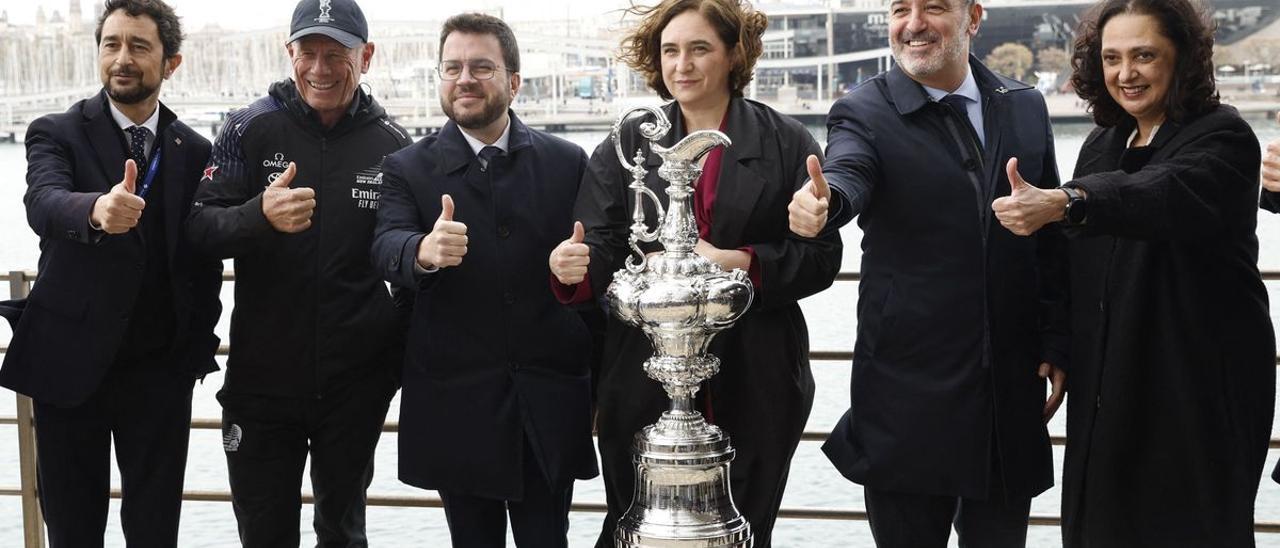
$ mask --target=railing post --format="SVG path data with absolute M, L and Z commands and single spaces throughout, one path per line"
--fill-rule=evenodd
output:
M 36 443 L 32 400 L 26 396 L 17 394 L 16 408 L 20 467 L 20 485 L 23 516 L 24 544 L 25 548 L 45 548 L 44 525 L 37 494 Z M 29 294 L 29 281 L 24 271 L 10 271 L 10 298 L 23 298 Z

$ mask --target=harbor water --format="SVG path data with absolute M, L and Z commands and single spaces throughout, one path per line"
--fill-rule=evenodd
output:
M 26 223 L 22 197 L 26 188 L 24 147 L 0 143 L 0 270 L 36 270 L 39 242 Z M 843 479 L 822 455 L 817 442 L 802 442 L 794 460 L 783 506 L 863 509 L 862 488 Z M 372 507 L 367 514 L 370 546 L 449 546 L 448 533 L 442 509 Z M 851 350 L 856 324 L 854 313 L 858 286 L 853 282 L 837 282 L 832 288 L 803 302 L 813 350 Z M 866 521 L 779 520 L 773 542 L 780 547 L 873 547 Z M 217 502 L 185 502 L 179 544 L 185 548 L 238 547 L 234 515 L 230 504 Z M 807 430 L 829 430 L 848 406 L 849 366 L 847 362 L 813 362 L 817 391 Z M 226 467 L 219 430 L 195 430 L 191 433 L 186 489 L 227 491 Z M 384 434 L 378 446 L 375 477 L 369 494 L 417 496 L 425 492 L 402 484 L 396 480 L 396 433 Z M 1084 124 L 1055 124 L 1056 148 L 1060 174 L 1068 179 L 1083 141 L 1091 127 Z M 1259 211 L 1260 268 L 1280 271 L 1280 216 Z M 16 487 L 19 482 L 16 426 L 0 426 L 0 487 Z M 21 546 L 22 520 L 19 498 L 0 496 L 0 546 Z M 212 374 L 195 388 L 193 416 L 214 419 L 221 415 L 214 395 L 223 380 L 220 374 Z M 571 547 L 590 547 L 599 531 L 601 513 L 573 513 L 569 535 Z M 1280 487 L 1264 475 L 1257 500 L 1256 520 L 1280 522 Z M 861 233 L 852 223 L 843 230 L 845 249 L 842 271 L 859 269 Z M 1061 546 L 1058 527 L 1030 527 L 1029 547 Z M 1055 487 L 1033 501 L 1032 514 L 1059 515 L 1060 490 Z M 603 484 L 597 479 L 576 484 L 575 501 L 603 501 Z M 1262 143 L 1280 138 L 1280 123 L 1259 117 L 1250 121 Z M 122 547 L 117 501 L 112 502 L 106 546 Z M 226 342 L 232 301 L 232 283 L 226 283 L 222 293 L 224 310 L 217 332 Z M 590 151 L 605 137 L 605 133 L 571 133 L 562 135 Z M 314 546 L 310 506 L 304 506 L 299 526 L 303 546 Z M 14 416 L 14 394 L 0 388 L 0 416 Z M 1258 546 L 1280 547 L 1280 534 L 1258 534 Z M 1051 434 L 1064 435 L 1065 408 L 1050 424 Z M 0 344 L 7 344 L 11 334 L 9 326 L 0 322 Z M 1267 282 L 1273 302 L 1280 297 L 1280 282 Z M 1055 447 L 1055 471 L 1061 473 L 1062 447 Z M 1280 306 L 1272 306 L 1273 323 L 1280 325 Z M 398 395 L 388 416 L 394 421 L 398 416 Z M 1280 456 L 1280 451 L 1271 451 L 1267 472 Z M 825 129 L 811 128 L 820 141 L 825 141 Z

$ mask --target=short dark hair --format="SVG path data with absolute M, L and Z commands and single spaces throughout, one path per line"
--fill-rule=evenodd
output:
M 131 17 L 148 16 L 156 23 L 160 40 L 162 44 L 165 58 L 171 58 L 180 52 L 181 45 L 185 37 L 182 31 L 180 20 L 173 9 L 162 0 L 106 0 L 104 4 L 104 10 L 97 23 L 95 34 L 95 43 L 100 44 L 104 24 L 107 18 L 118 10 L 123 10 Z
M 1112 17 L 1122 14 L 1150 15 L 1159 22 L 1159 32 L 1176 46 L 1176 61 L 1171 88 L 1165 98 L 1165 112 L 1168 119 L 1181 122 L 1209 111 L 1220 103 L 1215 81 L 1213 60 L 1214 26 L 1206 11 L 1190 0 L 1105 0 L 1090 11 L 1078 29 L 1071 62 L 1073 69 L 1071 82 L 1080 98 L 1087 102 L 1097 125 L 1111 128 L 1130 116 L 1108 93 L 1102 65 L 1102 31 Z
M 662 78 L 661 35 L 666 26 L 676 17 L 690 11 L 696 11 L 708 21 L 728 50 L 736 52 L 729 76 L 729 90 L 732 96 L 742 96 L 743 89 L 752 79 L 755 64 L 763 51 L 762 37 L 768 26 L 768 17 L 744 0 L 666 0 L 654 6 L 638 6 L 634 4 L 626 11 L 641 18 L 637 25 L 623 38 L 620 57 L 629 67 L 642 75 L 650 88 L 657 92 L 662 99 L 669 100 L 673 97 Z
M 514 33 L 508 25 L 501 19 L 490 15 L 479 13 L 463 13 L 451 17 L 444 23 L 440 32 L 439 57 L 443 61 L 443 47 L 448 36 L 454 32 L 473 34 L 491 35 L 497 38 L 503 54 L 503 62 L 508 73 L 520 72 L 520 58 L 518 46 Z

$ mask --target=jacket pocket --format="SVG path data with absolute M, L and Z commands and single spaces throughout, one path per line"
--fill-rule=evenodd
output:
M 879 308 L 879 325 L 874 338 L 873 355 L 879 357 L 885 356 L 896 347 L 896 326 L 899 313 L 896 298 L 898 282 L 897 277 L 890 277 L 885 296 Z
M 50 289 L 42 290 L 40 284 L 37 283 L 28 300 L 28 307 L 33 306 L 55 314 L 71 320 L 80 320 L 84 318 L 87 312 L 89 302 L 87 298 L 73 294 L 73 292 Z

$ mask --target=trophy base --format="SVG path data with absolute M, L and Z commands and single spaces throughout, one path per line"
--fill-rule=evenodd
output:
M 753 542 L 749 524 L 733 504 L 729 479 L 730 464 L 735 454 L 727 436 L 716 426 L 706 424 L 698 413 L 673 413 L 668 411 L 657 424 L 647 427 L 635 437 L 636 488 L 630 508 L 619 521 L 614 537 L 616 547 L 624 548 L 749 548 Z

